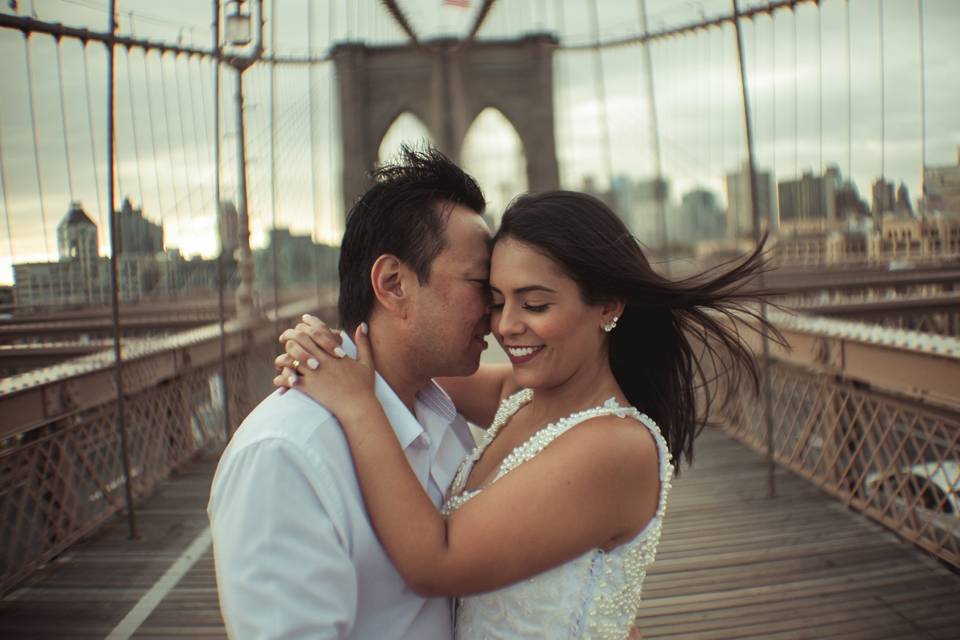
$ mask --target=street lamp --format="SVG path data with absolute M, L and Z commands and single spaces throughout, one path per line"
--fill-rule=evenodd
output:
M 225 36 L 227 41 L 231 46 L 240 47 L 246 46 L 250 43 L 252 35 L 251 18 L 250 14 L 245 11 L 244 4 L 244 0 L 233 0 L 228 7 L 228 12 L 226 16 L 225 31 Z
M 263 50 L 263 23 L 262 0 L 250 0 L 256 3 L 257 17 L 257 39 L 251 50 L 252 18 L 245 5 L 248 0 L 231 0 L 227 10 L 225 29 L 225 40 L 231 51 L 224 51 L 223 59 L 237 71 L 235 100 L 237 125 L 238 187 L 237 201 L 238 219 L 238 237 L 237 260 L 240 280 L 236 293 L 236 313 L 239 320 L 249 320 L 256 315 L 253 293 L 254 273 L 255 266 L 250 245 L 250 230 L 248 210 L 243 99 L 243 72 L 258 60 Z

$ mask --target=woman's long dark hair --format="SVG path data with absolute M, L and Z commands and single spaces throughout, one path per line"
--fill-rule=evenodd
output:
M 678 468 L 681 456 L 692 462 L 694 438 L 705 423 L 716 393 L 715 378 L 724 373 L 726 389 L 736 389 L 743 372 L 758 390 L 759 374 L 755 357 L 736 329 L 747 319 L 754 328 L 765 322 L 753 304 L 765 294 L 748 285 L 767 267 L 761 244 L 745 259 L 675 282 L 653 271 L 639 244 L 618 216 L 597 198 L 577 192 L 557 191 L 520 196 L 508 207 L 493 241 L 512 238 L 535 248 L 557 262 L 578 285 L 585 303 L 593 305 L 619 300 L 626 304 L 616 328 L 609 335 L 609 357 L 612 371 L 630 403 L 657 422 Z M 783 339 L 769 323 L 765 324 L 777 340 Z

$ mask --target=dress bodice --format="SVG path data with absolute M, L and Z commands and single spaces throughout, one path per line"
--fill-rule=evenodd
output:
M 660 492 L 656 513 L 644 529 L 632 539 L 609 551 L 597 548 L 554 568 L 512 585 L 486 593 L 460 598 L 457 609 L 456 636 L 457 640 L 477 640 L 491 638 L 563 638 L 626 639 L 639 609 L 642 583 L 648 568 L 653 563 L 673 474 L 673 467 L 667 444 L 654 421 L 634 408 L 621 406 L 612 398 L 600 406 L 575 413 L 543 427 L 504 458 L 488 486 L 535 457 L 555 439 L 573 427 L 595 417 L 611 415 L 634 419 L 650 431 L 656 443 L 659 458 Z M 532 399 L 533 391 L 525 388 L 501 402 L 493 422 L 474 449 L 463 461 L 452 483 L 449 496 L 441 509 L 446 518 L 486 488 L 464 491 L 471 470 L 499 431 L 520 408 Z

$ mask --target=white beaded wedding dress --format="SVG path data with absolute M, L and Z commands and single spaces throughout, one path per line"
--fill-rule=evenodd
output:
M 641 601 L 641 587 L 648 568 L 653 563 L 673 474 L 673 467 L 667 444 L 653 420 L 633 407 L 622 407 L 612 398 L 601 406 L 573 414 L 542 428 L 504 458 L 491 484 L 537 455 L 557 437 L 590 418 L 609 415 L 636 420 L 651 432 L 658 448 L 660 483 L 660 497 L 655 515 L 642 531 L 631 540 L 607 552 L 599 548 L 526 580 L 494 591 L 462 598 L 457 603 L 456 640 L 548 638 L 552 640 L 580 638 L 622 640 L 628 637 Z M 532 399 L 533 391 L 525 388 L 501 402 L 492 424 L 476 447 L 461 464 L 442 510 L 445 518 L 483 490 L 464 491 L 467 479 L 474 465 L 499 431 L 520 408 Z

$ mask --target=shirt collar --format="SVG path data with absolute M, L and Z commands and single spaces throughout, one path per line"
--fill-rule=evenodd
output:
M 402 448 L 405 449 L 417 439 L 424 431 L 423 427 L 381 375 L 375 371 L 375 395 L 382 406 L 389 422 L 397 437 Z M 348 356 L 355 359 L 357 355 L 357 349 L 355 344 L 346 332 L 341 331 L 342 347 Z

